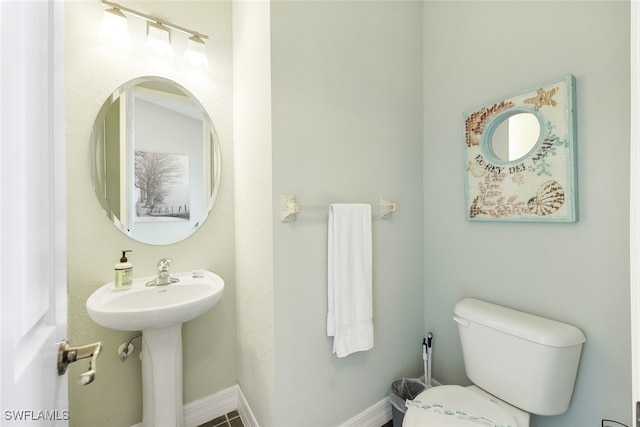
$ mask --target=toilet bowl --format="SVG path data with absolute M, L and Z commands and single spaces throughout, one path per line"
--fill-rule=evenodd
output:
M 582 347 L 586 340 L 584 334 L 575 326 L 471 298 L 466 298 L 456 304 L 454 320 L 458 325 L 466 375 L 474 385 L 467 387 L 448 385 L 429 388 L 407 403 L 407 409 L 403 422 L 403 427 L 445 427 L 462 426 L 528 427 L 530 414 L 549 416 L 562 414 L 567 410 L 572 396 Z
M 488 426 L 529 427 L 529 414 L 498 399 L 475 386 L 464 387 L 456 385 L 444 385 L 425 390 L 412 401 L 408 402 L 408 408 L 403 421 L 403 427 L 415 427 L 434 426 L 441 427 Z

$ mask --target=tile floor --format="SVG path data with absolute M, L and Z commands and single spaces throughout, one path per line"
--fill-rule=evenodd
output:
M 244 427 L 244 426 L 238 412 L 233 410 L 232 412 L 205 423 L 198 427 Z M 390 421 L 381 427 L 393 427 L 393 423 L 394 422 Z
M 244 427 L 243 423 L 237 410 L 207 422 L 198 427 Z

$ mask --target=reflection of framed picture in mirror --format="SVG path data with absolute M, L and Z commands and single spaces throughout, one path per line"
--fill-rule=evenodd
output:
M 134 178 L 135 192 L 135 221 L 140 222 L 163 221 L 186 221 L 190 220 L 189 160 L 189 156 L 176 154 L 136 151 L 135 156 Z
M 563 78 L 472 109 L 464 113 L 464 126 L 466 150 L 465 163 L 466 168 L 465 175 L 466 218 L 470 220 L 491 221 L 543 221 L 572 222 L 577 220 L 577 211 L 575 89 L 575 79 L 570 75 Z

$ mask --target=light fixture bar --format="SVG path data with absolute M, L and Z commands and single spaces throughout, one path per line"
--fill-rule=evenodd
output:
M 144 19 L 150 22 L 154 22 L 165 26 L 181 32 L 195 36 L 201 39 L 207 40 L 210 38 L 206 35 L 201 33 L 157 18 L 115 3 L 111 2 L 107 0 L 100 0 L 105 5 L 114 8 L 121 11 Z

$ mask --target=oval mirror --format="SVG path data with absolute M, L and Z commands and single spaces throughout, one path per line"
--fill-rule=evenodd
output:
M 140 242 L 156 245 L 175 243 L 191 235 L 206 219 L 216 199 L 220 176 L 220 156 L 219 143 L 212 121 L 199 101 L 183 87 L 168 79 L 157 77 L 144 77 L 132 80 L 119 87 L 104 103 L 95 121 L 91 136 L 93 185 L 97 198 L 113 224 L 125 234 Z
M 494 154 L 500 159 L 504 161 L 513 161 L 521 158 L 527 155 L 535 146 L 538 140 L 540 133 L 540 124 L 536 116 L 531 113 L 518 113 L 509 116 L 496 126 L 490 141 L 490 145 Z

